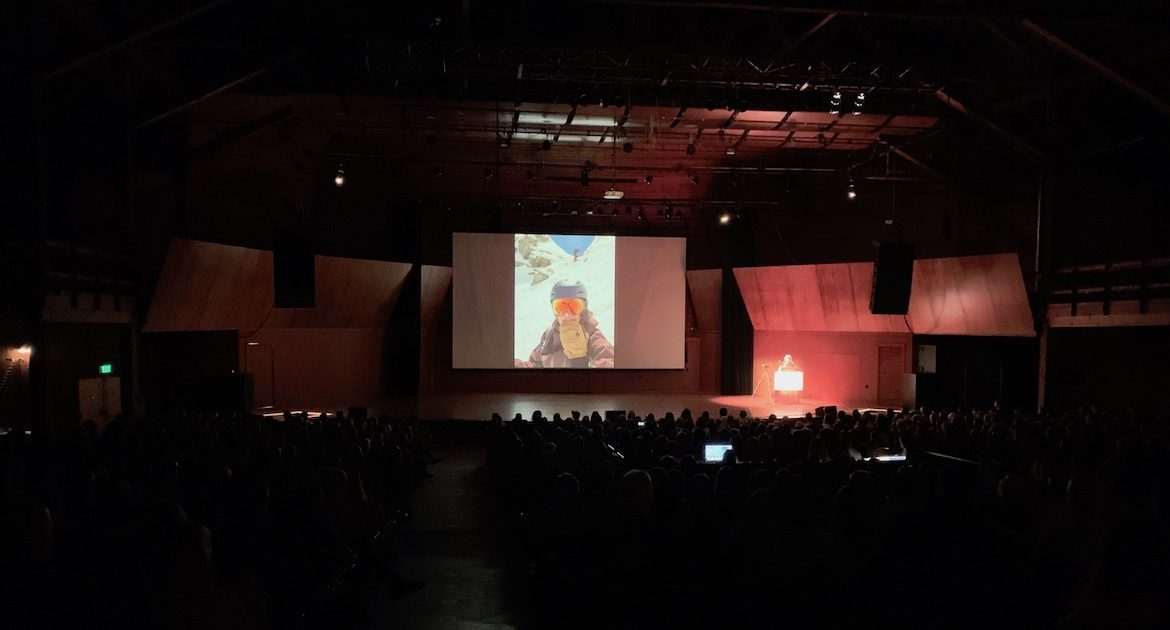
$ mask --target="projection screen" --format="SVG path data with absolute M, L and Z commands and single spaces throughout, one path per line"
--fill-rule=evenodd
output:
M 685 365 L 685 239 L 571 234 L 453 234 L 453 367 L 459 369 L 683 369 Z

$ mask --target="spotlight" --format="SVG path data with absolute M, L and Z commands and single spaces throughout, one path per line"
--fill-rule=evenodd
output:
M 669 204 L 664 207 L 664 214 L 667 220 L 673 219 L 674 213 L 672 206 L 671 207 Z
M 634 145 L 628 141 L 622 145 L 622 151 L 626 153 L 630 153 L 634 150 Z
M 637 220 L 641 221 L 645 220 L 645 216 L 644 211 L 640 208 L 637 214 Z
M 857 198 L 857 193 L 854 186 L 852 179 L 850 179 L 847 192 L 847 197 L 849 200 L 853 200 Z
M 509 148 L 511 141 L 508 135 L 504 134 L 499 137 L 499 146 L 502 148 Z
M 643 178 L 644 183 L 648 185 L 653 183 L 654 177 L 652 174 L 648 174 Z
M 859 115 L 863 112 L 861 110 L 864 108 L 866 96 L 864 92 L 862 92 L 857 94 L 853 103 L 853 115 Z
M 686 149 L 686 153 L 689 155 L 694 155 L 696 151 L 696 148 L 693 142 L 687 145 Z
M 530 181 L 534 180 L 536 177 L 536 173 L 532 169 L 528 169 L 526 172 L 526 178 L 529 182 Z
M 734 145 L 728 145 L 725 150 L 725 155 L 732 156 L 736 155 L 737 150 Z
M 588 207 L 586 210 L 586 214 L 591 216 L 594 215 L 595 211 L 593 207 Z
M 32 353 L 32 348 L 28 345 L 21 345 L 17 350 L 18 354 L 29 355 Z
M 698 185 L 700 181 L 700 179 L 698 175 L 693 175 L 690 179 L 690 183 L 694 186 Z
M 490 167 L 486 167 L 483 174 L 485 180 L 491 180 L 494 176 L 494 171 Z
M 547 139 L 543 141 L 541 145 L 543 150 L 547 151 L 551 150 L 552 146 L 552 142 Z
M 730 223 L 732 219 L 732 215 L 728 212 L 724 211 L 726 212 L 721 213 L 719 217 L 719 223 L 722 225 L 726 225 Z
M 841 92 L 839 90 L 834 92 L 830 100 L 830 104 L 829 113 L 832 115 L 839 115 L 841 106 L 842 98 Z
M 339 165 L 336 173 L 334 178 L 334 182 L 337 187 L 342 187 L 346 184 L 346 179 L 343 167 Z
M 441 178 L 445 172 L 439 167 L 437 166 L 432 169 L 432 174 L 435 179 Z
M 624 192 L 616 189 L 615 187 L 611 187 L 605 191 L 603 195 L 603 199 L 614 201 L 622 199 L 624 196 Z

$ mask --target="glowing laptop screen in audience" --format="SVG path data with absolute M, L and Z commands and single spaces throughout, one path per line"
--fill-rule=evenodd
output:
M 708 463 L 718 463 L 723 461 L 724 454 L 732 448 L 731 444 L 725 443 L 719 443 L 717 444 L 706 444 L 704 447 L 704 461 Z

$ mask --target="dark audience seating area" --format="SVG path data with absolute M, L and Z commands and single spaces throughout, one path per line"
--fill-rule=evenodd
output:
M 349 419 L 341 415 L 310 419 L 286 413 L 284 418 L 196 416 L 146 421 L 116 420 L 99 435 L 92 428 L 54 440 L 30 440 L 15 433 L 0 441 L 0 534 L 0 587 L 6 628 L 251 628 L 348 627 L 359 622 L 366 601 L 379 586 L 396 587 L 399 580 L 392 567 L 394 526 L 406 515 L 412 493 L 423 474 L 423 434 L 416 423 L 387 418 Z
M 751 418 L 743 414 L 597 415 L 493 419 L 485 424 L 491 499 L 507 532 L 509 565 L 520 576 L 523 628 L 899 627 L 904 628 L 1170 628 L 1169 430 L 1162 416 L 1082 412 L 1044 415 L 972 410 L 947 412 L 838 413 L 835 417 Z M 14 434 L 0 438 L 0 587 L 7 628 L 361 628 L 373 597 L 419 588 L 395 572 L 395 534 L 423 477 L 432 439 L 424 424 L 385 417 L 348 418 L 342 413 L 315 418 L 286 413 L 284 418 L 206 414 L 147 420 L 118 419 L 99 435 L 93 427 L 48 441 Z M 702 462 L 703 445 L 717 441 L 734 445 L 722 462 Z M 905 454 L 903 461 L 879 461 L 873 456 Z
M 1169 627 L 1167 426 L 1163 417 L 1084 412 L 1041 416 L 987 410 L 945 413 L 867 414 L 842 412 L 828 423 L 811 416 L 800 419 L 651 415 L 637 428 L 633 413 L 611 422 L 598 416 L 492 420 L 487 436 L 489 469 L 532 568 L 538 627 L 734 628 L 875 627 L 924 628 Z M 738 453 L 721 464 L 700 463 L 703 442 L 733 442 Z M 872 455 L 905 451 L 905 462 L 866 461 Z

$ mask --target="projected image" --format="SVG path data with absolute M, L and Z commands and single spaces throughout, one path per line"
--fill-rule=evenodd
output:
M 514 308 L 514 366 L 526 368 L 613 368 L 615 352 L 614 325 L 615 301 L 615 260 L 616 240 L 615 236 L 516 234 L 514 250 L 515 277 Z

